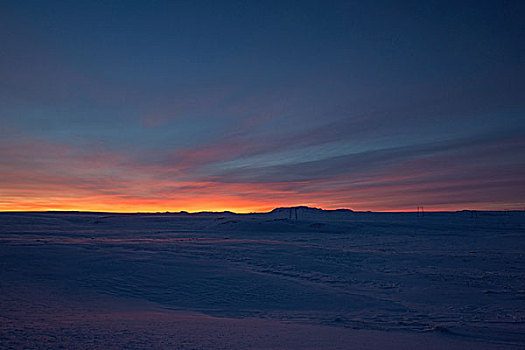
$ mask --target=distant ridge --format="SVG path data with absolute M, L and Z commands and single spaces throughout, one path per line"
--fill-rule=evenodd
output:
M 332 212 L 336 212 L 340 213 L 344 212 L 348 212 L 349 213 L 354 211 L 350 209 L 343 209 L 345 208 L 330 210 L 313 207 L 303 206 L 294 206 L 292 207 L 280 207 L 276 208 L 269 212 L 270 213 L 279 213 L 285 211 L 300 211 L 304 213 L 311 212 L 311 213 Z
M 355 213 L 350 209 L 344 209 L 326 210 L 318 208 L 305 206 L 297 206 L 293 207 L 282 207 L 276 208 L 267 213 L 273 217 L 284 219 L 298 220 L 299 219 L 315 219 L 324 216 L 343 216 L 348 214 Z

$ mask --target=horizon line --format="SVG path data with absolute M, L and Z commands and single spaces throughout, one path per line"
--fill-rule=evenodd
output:
M 222 210 L 218 211 L 212 210 L 188 211 L 187 210 L 171 211 L 107 211 L 85 210 L 26 210 L 0 210 L 0 213 L 82 213 L 105 214 L 190 214 L 201 214 L 206 213 L 211 214 L 215 213 L 217 214 L 226 213 L 243 215 L 250 214 L 268 214 L 277 209 L 293 209 L 304 208 L 315 209 L 327 212 L 343 211 L 345 210 L 354 213 L 429 213 L 453 213 L 466 211 L 469 212 L 525 212 L 525 208 L 521 209 L 494 209 L 490 210 L 484 209 L 468 209 L 446 210 L 417 210 L 382 210 L 378 211 L 368 210 L 355 210 L 348 208 L 326 209 L 318 207 L 302 206 L 292 206 L 288 207 L 276 207 L 268 211 L 242 211 Z

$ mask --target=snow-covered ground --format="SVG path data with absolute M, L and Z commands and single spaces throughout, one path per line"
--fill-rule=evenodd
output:
M 414 213 L 355 213 L 348 211 L 325 212 L 306 208 L 276 210 L 268 214 L 235 215 L 231 213 L 169 214 L 39 213 L 0 213 L 0 348 L 126 348 L 217 349 L 240 348 L 269 349 L 521 349 L 525 348 L 525 212 L 427 213 L 422 217 Z

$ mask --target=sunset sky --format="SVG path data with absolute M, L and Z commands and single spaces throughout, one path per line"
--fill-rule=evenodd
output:
M 525 1 L 54 1 L 4 1 L 0 2 L 0 210 L 178 211 L 229 210 L 240 212 L 264 211 L 281 206 L 304 205 L 374 211 L 413 210 L 422 205 L 427 210 L 492 209 L 525 209 Z

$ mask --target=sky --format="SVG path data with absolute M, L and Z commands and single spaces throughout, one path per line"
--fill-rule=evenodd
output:
M 0 2 L 0 211 L 23 210 L 74 210 L 135 212 L 229 210 L 240 212 L 266 211 L 279 206 L 308 205 L 327 209 L 342 208 L 379 211 L 428 210 L 524 210 L 525 200 L 525 1 L 76 1 L 5 1 Z

